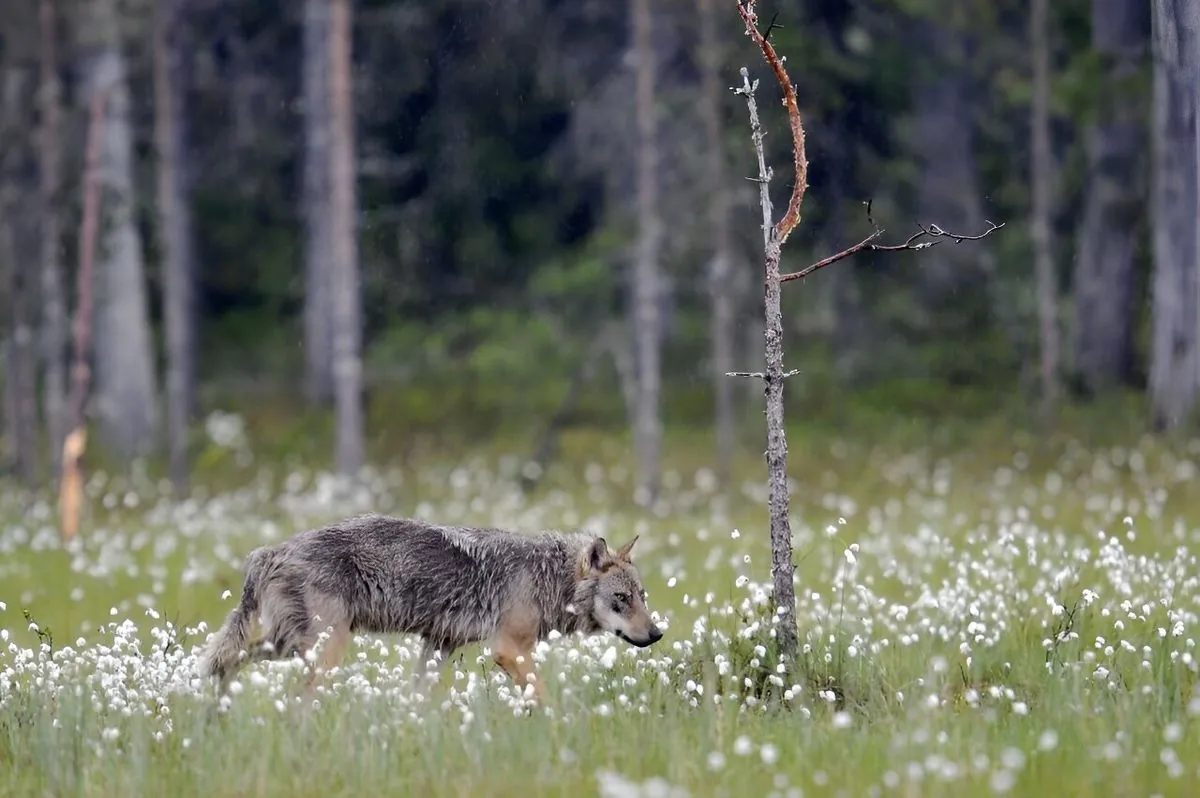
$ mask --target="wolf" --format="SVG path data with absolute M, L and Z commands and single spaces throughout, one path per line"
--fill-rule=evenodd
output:
M 245 558 L 242 596 L 200 656 L 200 674 L 215 680 L 221 693 L 241 667 L 257 661 L 305 656 L 325 630 L 330 634 L 315 663 L 323 671 L 338 665 L 353 634 L 417 634 L 423 641 L 420 663 L 445 662 L 460 646 L 488 641 L 495 661 L 523 692 L 529 683 L 539 704 L 547 698 L 532 657 L 534 646 L 555 631 L 562 634 L 609 632 L 635 647 L 649 647 L 664 637 L 648 608 L 643 583 L 630 555 L 638 535 L 613 552 L 603 537 L 582 533 L 543 532 L 531 535 L 502 529 L 437 525 L 423 520 L 367 514 L 301 532 L 281 544 L 256 548 Z M 249 644 L 250 627 L 256 618 L 264 633 L 258 641 Z

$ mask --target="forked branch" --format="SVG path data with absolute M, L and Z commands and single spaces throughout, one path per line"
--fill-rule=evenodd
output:
M 1005 223 L 997 224 L 986 220 L 989 228 L 977 235 L 956 234 L 941 228 L 935 224 L 925 226 L 918 224 L 919 230 L 902 243 L 889 245 L 874 243 L 886 231 L 876 224 L 871 214 L 871 202 L 867 200 L 866 205 L 868 219 L 874 229 L 872 233 L 861 241 L 833 255 L 827 257 L 799 271 L 781 275 L 780 282 L 802 279 L 819 270 L 864 251 L 873 252 L 919 251 L 939 244 L 941 239 L 949 239 L 957 243 L 979 240 L 1004 227 Z M 924 237 L 935 240 L 923 241 Z
M 758 28 L 758 18 L 755 8 L 756 0 L 736 0 L 739 12 L 745 24 L 747 33 L 759 47 L 781 86 L 784 96 L 783 103 L 787 110 L 792 135 L 795 175 L 795 180 L 786 214 L 774 226 L 775 235 L 780 245 L 785 243 L 790 234 L 800 221 L 800 210 L 807 187 L 807 176 L 808 166 L 805 143 L 805 133 L 798 107 L 795 89 L 783 65 L 783 60 L 777 53 L 768 38 L 772 29 L 778 26 L 772 21 L 765 36 Z

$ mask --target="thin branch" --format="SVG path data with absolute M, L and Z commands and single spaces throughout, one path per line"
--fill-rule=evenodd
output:
M 772 69 L 784 93 L 784 104 L 787 109 L 793 141 L 795 180 L 787 212 L 773 228 L 781 246 L 800 221 L 800 209 L 807 187 L 808 164 L 806 154 L 804 129 L 798 107 L 795 89 L 783 65 L 783 61 L 767 38 L 773 29 L 781 27 L 772 19 L 765 36 L 757 27 L 756 0 L 736 0 L 739 12 L 744 22 L 748 34 L 758 46 Z
M 1006 223 L 996 224 L 986 220 L 989 228 L 978 235 L 956 234 L 941 228 L 935 224 L 931 224 L 927 227 L 918 224 L 919 230 L 902 243 L 890 245 L 878 244 L 874 242 L 886 231 L 874 224 L 870 210 L 869 200 L 866 204 L 868 218 L 874 228 L 873 232 L 861 241 L 833 255 L 827 257 L 797 272 L 781 275 L 781 282 L 802 279 L 819 270 L 864 251 L 877 252 L 918 251 L 940 244 L 940 239 L 949 239 L 957 243 L 979 240 L 1004 227 Z M 936 239 L 929 241 L 920 241 L 926 237 Z
M 766 381 L 772 379 L 770 375 L 763 372 L 726 372 L 725 376 L 734 377 L 752 378 L 759 379 Z M 794 376 L 800 373 L 800 369 L 793 369 L 779 375 L 781 380 L 785 380 Z

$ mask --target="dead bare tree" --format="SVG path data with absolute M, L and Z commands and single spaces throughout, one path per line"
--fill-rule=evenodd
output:
M 876 243 L 885 231 L 875 224 L 867 202 L 867 214 L 874 231 L 860 242 L 794 273 L 780 274 L 781 248 L 800 221 L 800 211 L 807 188 L 808 164 L 803 123 L 799 111 L 795 88 L 769 38 L 775 23 L 769 24 L 764 34 L 758 27 L 756 0 L 735 0 L 748 35 L 758 46 L 781 87 L 792 136 L 795 179 L 785 215 L 772 225 L 772 205 L 769 193 L 772 171 L 765 162 L 763 134 L 756 105 L 757 80 L 751 81 L 747 68 L 741 68 L 742 86 L 733 91 L 746 99 L 750 120 L 751 136 L 757 159 L 759 184 L 764 236 L 764 344 L 765 364 L 763 372 L 729 372 L 728 376 L 749 377 L 763 380 L 766 409 L 767 437 L 768 498 L 772 552 L 773 597 L 777 623 L 775 632 L 781 655 L 791 658 L 798 646 L 798 631 L 795 616 L 794 567 L 790 525 L 787 465 L 788 453 L 784 418 L 784 381 L 798 372 L 784 371 L 782 320 L 780 304 L 782 283 L 805 278 L 817 271 L 861 252 L 920 251 L 948 239 L 958 242 L 981 239 L 1004 226 L 989 223 L 989 229 L 975 236 L 953 234 L 935 225 L 925 225 L 903 242 L 891 245 Z

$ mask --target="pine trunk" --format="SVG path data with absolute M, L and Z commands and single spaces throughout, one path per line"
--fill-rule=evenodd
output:
M 1059 338 L 1057 290 L 1053 257 L 1052 218 L 1053 166 L 1050 133 L 1049 90 L 1049 0 L 1033 0 L 1030 27 L 1031 46 L 1033 59 L 1033 96 L 1031 120 L 1031 171 L 1030 178 L 1032 189 L 1031 236 L 1034 249 L 1040 348 L 1041 415 L 1044 425 L 1049 423 L 1058 400 Z
M 68 424 L 66 401 L 67 381 L 66 364 L 67 324 L 61 241 L 60 194 L 62 179 L 61 134 L 61 84 L 59 76 L 57 13 L 53 0 L 40 0 L 41 45 L 40 50 L 40 88 L 41 122 L 39 142 L 40 176 L 40 265 L 42 318 L 41 323 L 41 343 L 43 363 L 43 409 L 49 441 L 50 459 L 55 475 L 61 468 L 62 448 Z
M 193 249 L 192 216 L 186 185 L 187 175 L 184 135 L 186 90 L 182 72 L 183 62 L 181 0 L 159 0 L 155 28 L 155 135 L 158 163 L 158 195 L 160 236 L 163 252 L 164 309 L 167 355 L 167 388 L 169 471 L 174 490 L 181 495 L 186 492 L 189 478 L 188 437 L 194 404 L 195 378 L 195 317 L 193 299 Z
M 305 229 L 305 281 L 304 334 L 306 371 L 305 390 L 308 401 L 315 405 L 328 403 L 333 399 L 331 271 L 333 267 L 332 238 L 330 115 L 330 0 L 305 0 L 304 9 L 303 103 L 304 107 L 304 159 L 302 213 Z
M 1093 0 L 1092 46 L 1100 56 L 1103 69 L 1098 120 L 1087 132 L 1088 174 L 1082 225 L 1080 229 L 1075 284 L 1074 370 L 1085 393 L 1093 394 L 1129 380 L 1133 366 L 1134 263 L 1138 222 L 1145 198 L 1136 192 L 1140 158 L 1146 147 L 1143 111 L 1137 99 L 1137 75 L 1146 43 L 1145 26 L 1140 23 L 1146 14 L 1145 0 Z
M 0 240 L 0 261 L 8 276 L 7 290 L 11 317 L 10 336 L 6 353 L 5 388 L 8 393 L 9 435 L 17 472 L 24 484 L 33 487 L 38 477 L 37 353 L 33 309 L 37 300 L 34 289 L 35 261 L 27 247 L 29 215 L 20 199 L 25 192 L 26 151 L 21 133 L 26 112 L 24 106 L 29 85 L 26 70 L 10 64 L 4 69 L 0 97 Z
M 700 0 L 699 15 L 703 78 L 703 113 L 706 130 L 708 197 L 713 248 L 710 273 L 712 368 L 714 379 L 717 475 L 724 487 L 731 481 L 736 445 L 736 431 L 733 381 L 725 375 L 734 370 L 735 307 L 738 299 L 734 290 L 731 220 L 725 151 L 725 131 L 721 109 L 721 100 L 724 90 L 720 73 L 722 62 L 715 0 Z
M 1153 135 L 1155 140 L 1152 191 L 1152 232 L 1155 267 L 1152 292 L 1153 324 L 1149 386 L 1155 427 L 1161 430 L 1179 427 L 1193 412 L 1200 387 L 1200 348 L 1197 340 L 1200 315 L 1200 228 L 1197 224 L 1200 213 L 1198 149 L 1200 138 L 1196 115 L 1200 112 L 1200 3 L 1196 0 L 1154 0 L 1152 6 L 1155 61 Z

